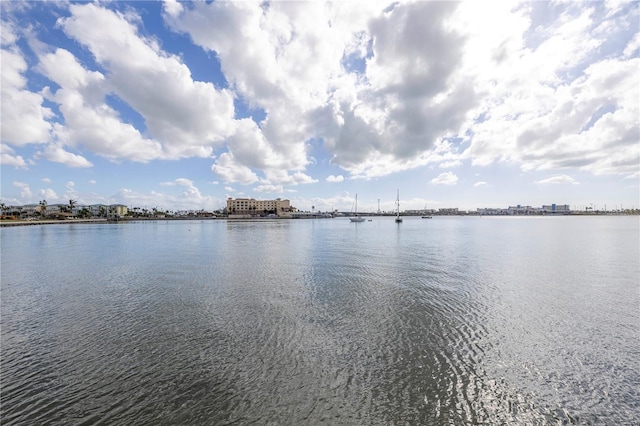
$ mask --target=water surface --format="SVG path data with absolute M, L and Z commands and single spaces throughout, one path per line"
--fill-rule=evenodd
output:
M 491 218 L 435 217 L 430 220 L 407 217 L 401 225 L 386 217 L 354 225 L 346 219 L 258 221 L 170 221 L 1 228 L 1 424 L 50 424 L 166 425 L 173 424 L 488 424 L 636 424 L 640 422 L 639 321 L 640 230 L 638 217 L 569 217 Z

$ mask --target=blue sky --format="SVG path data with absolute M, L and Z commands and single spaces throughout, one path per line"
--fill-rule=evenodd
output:
M 612 209 L 640 206 L 640 46 L 638 2 L 334 2 L 117 2 L 0 2 L 2 47 L 1 67 L 1 201 L 10 206 L 46 201 L 51 204 L 77 200 L 79 204 L 112 203 L 166 210 L 223 208 L 227 197 L 287 198 L 300 210 L 350 210 L 356 193 L 360 210 L 392 210 L 399 189 L 402 209 L 503 207 L 519 204 L 537 206 L 554 203 Z

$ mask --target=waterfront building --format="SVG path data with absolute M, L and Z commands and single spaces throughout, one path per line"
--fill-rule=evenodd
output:
M 507 210 L 507 214 L 512 215 L 529 215 L 536 214 L 538 213 L 538 209 L 534 208 L 531 206 L 524 206 L 517 204 L 519 205 L 513 206 L 509 206 Z
M 506 209 L 502 208 L 478 208 L 477 211 L 479 215 L 532 215 L 555 214 L 567 214 L 571 213 L 569 205 L 564 205 L 552 204 L 550 205 L 543 205 L 542 207 L 522 206 L 523 205 L 510 206 Z
M 119 204 L 109 205 L 111 214 L 112 214 L 119 217 L 123 217 L 127 215 L 128 213 L 128 207 L 125 205 Z
M 38 214 L 40 214 L 41 206 L 37 204 L 28 204 L 30 205 L 18 206 L 11 206 L 5 207 L 3 211 L 3 215 L 7 216 L 11 216 L 21 219 L 29 217 L 34 217 Z
M 127 215 L 129 210 L 126 205 L 118 204 L 111 205 L 97 204 L 87 206 L 77 206 L 77 209 L 73 209 L 79 211 L 85 208 L 90 212 L 93 217 L 107 217 L 114 216 L 123 217 Z
M 276 217 L 291 217 L 291 213 L 295 212 L 297 209 L 290 205 L 290 200 L 286 199 L 285 200 L 278 198 L 274 200 L 258 200 L 251 198 L 228 198 L 226 209 L 230 218 L 261 216 L 268 216 L 273 215 Z
M 48 204 L 45 206 L 40 205 L 36 208 L 38 212 L 45 217 L 54 216 L 58 215 L 62 210 L 61 206 L 63 205 L 59 204 Z
M 459 213 L 459 212 L 458 208 L 442 208 L 438 210 L 438 213 L 441 215 L 458 215 Z
M 87 206 L 85 205 L 74 205 L 72 211 L 69 211 L 69 204 L 29 204 L 21 206 L 10 206 L 3 208 L 3 216 L 11 216 L 21 219 L 26 219 L 39 217 L 46 218 L 58 218 L 78 216 L 82 211 L 86 209 L 92 217 L 103 217 L 114 216 L 123 217 L 127 215 L 129 210 L 127 206 L 120 204 L 115 204 L 109 205 L 99 204 Z
M 569 213 L 570 209 L 569 205 L 560 205 L 553 204 L 549 205 L 543 205 L 541 210 L 545 213 L 562 213 L 560 214 Z
M 498 208 L 478 208 L 477 211 L 479 215 L 506 215 L 507 213 L 506 209 Z

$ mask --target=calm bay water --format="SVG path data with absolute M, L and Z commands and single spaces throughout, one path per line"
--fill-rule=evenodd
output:
M 638 217 L 435 218 L 428 220 L 407 217 L 400 226 L 387 217 L 355 225 L 344 219 L 245 222 L 209 221 L 167 221 L 114 224 L 32 226 L 1 229 L 1 424 L 103 424 L 107 425 L 272 424 L 390 425 L 396 424 L 640 424 L 640 222 Z

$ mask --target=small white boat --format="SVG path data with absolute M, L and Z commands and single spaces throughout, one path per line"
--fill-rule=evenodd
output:
M 357 223 L 364 222 L 365 220 L 365 218 L 358 216 L 357 211 L 357 193 L 355 196 L 355 207 L 354 212 L 355 216 L 354 217 L 350 217 L 350 221 L 353 222 Z
M 423 219 L 432 219 L 432 216 L 427 214 L 426 204 L 425 203 L 425 207 L 423 211 L 423 215 L 420 217 Z
M 396 223 L 400 223 L 404 220 L 400 217 L 399 208 L 399 191 L 398 189 L 397 196 L 396 204 L 397 206 L 397 211 L 395 221 Z

